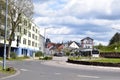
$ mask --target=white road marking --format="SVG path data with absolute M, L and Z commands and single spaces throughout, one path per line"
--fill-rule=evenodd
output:
M 30 70 L 24 69 L 19 69 L 22 71 L 28 71 Z
M 62 73 L 53 73 L 56 75 L 60 75 Z
M 94 76 L 82 75 L 77 75 L 77 77 L 81 77 L 88 78 L 99 78 L 101 77 Z

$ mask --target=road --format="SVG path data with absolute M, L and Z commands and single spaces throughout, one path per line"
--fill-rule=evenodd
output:
M 7 63 L 7 65 L 16 67 L 18 70 L 17 74 L 15 76 L 7 77 L 9 78 L 4 78 L 0 79 L 1 80 L 120 80 L 120 68 L 114 68 L 104 67 L 106 68 L 102 67 L 87 66 L 83 65 L 76 65 L 63 62 L 67 59 L 65 58 L 59 58 L 61 57 L 57 58 L 56 57 L 51 61 L 42 61 L 36 60 L 20 61 L 11 61 Z

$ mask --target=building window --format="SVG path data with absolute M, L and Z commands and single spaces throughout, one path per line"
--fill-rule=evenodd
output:
M 33 25 L 33 30 L 34 31 L 35 31 L 34 28 L 35 29 Z
M 35 40 L 37 40 L 37 36 L 35 36 Z
M 22 27 L 18 26 L 18 32 L 21 32 L 21 28 Z
M 27 35 L 27 31 L 28 30 L 24 29 L 24 34 Z
M 36 28 L 36 34 L 38 32 Z
M 29 23 L 29 29 L 31 29 L 31 23 Z
M 33 40 L 35 36 L 33 33 L 32 36 Z
M 27 22 L 28 21 L 24 20 L 24 25 L 27 26 Z
M 35 47 L 37 47 L 37 43 L 35 43 Z
M 26 39 L 24 37 L 23 42 L 23 44 L 26 44 Z
M 32 46 L 34 46 L 34 42 L 32 42 Z
M 29 32 L 28 36 L 31 37 L 31 32 Z
M 31 42 L 32 41 L 28 40 L 28 44 L 30 47 L 31 43 Z

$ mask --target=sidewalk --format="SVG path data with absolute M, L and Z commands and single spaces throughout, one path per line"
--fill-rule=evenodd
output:
M 36 58 L 31 57 L 27 59 L 24 59 L 28 61 L 35 60 L 39 60 L 39 57 L 34 57 Z

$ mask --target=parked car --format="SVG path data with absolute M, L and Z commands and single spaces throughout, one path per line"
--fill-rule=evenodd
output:
M 61 53 L 55 53 L 54 56 L 62 57 L 64 55 Z

